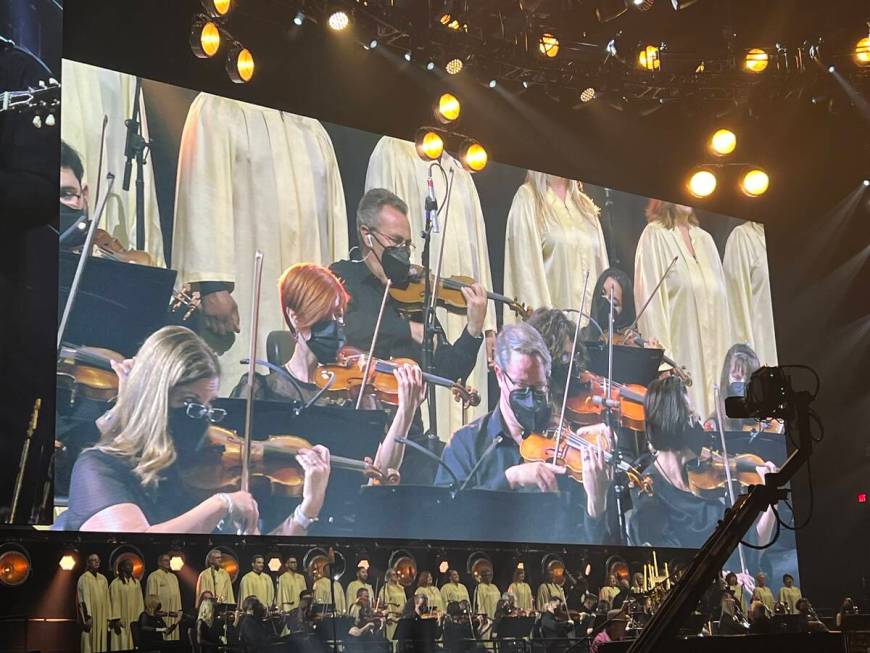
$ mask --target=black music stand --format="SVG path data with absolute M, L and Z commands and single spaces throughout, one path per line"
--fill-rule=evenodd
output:
M 436 650 L 435 642 L 438 636 L 438 623 L 436 619 L 407 618 L 399 618 L 395 634 L 395 638 L 397 642 L 397 652 L 402 653 L 424 653 Z
M 535 622 L 535 618 L 530 616 L 523 616 L 521 617 L 504 617 L 498 623 L 498 632 L 497 630 L 498 639 L 518 639 L 530 637 Z
M 663 349 L 655 349 L 618 345 L 613 346 L 613 382 L 627 384 L 631 383 L 646 386 L 657 377 L 664 353 Z M 606 346 L 596 342 L 586 342 L 588 364 L 587 369 L 596 374 L 607 377 L 608 369 L 608 351 Z

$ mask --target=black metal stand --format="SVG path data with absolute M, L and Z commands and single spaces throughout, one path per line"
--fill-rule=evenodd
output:
M 628 488 L 626 474 L 619 469 L 623 461 L 616 431 L 616 426 L 612 418 L 613 408 L 610 404 L 613 380 L 613 346 L 614 328 L 613 299 L 612 290 L 609 299 L 608 340 L 608 372 L 605 390 L 605 415 L 608 431 L 611 435 L 611 464 L 613 472 L 613 484 L 619 532 L 619 545 L 627 545 L 627 525 L 625 513 L 628 508 L 626 504 Z
M 432 297 L 431 258 L 430 254 L 433 225 L 433 216 L 437 209 L 437 204 L 427 195 L 425 202 L 425 220 L 424 229 L 421 234 L 424 241 L 421 256 L 421 264 L 423 269 L 424 281 L 423 341 L 422 346 L 422 371 L 434 374 L 434 344 L 437 327 L 435 323 L 436 317 Z M 435 387 L 431 382 L 427 388 L 427 408 L 429 420 L 429 429 L 428 434 L 430 438 L 437 438 L 437 413 Z
M 132 114 L 125 122 L 127 133 L 125 144 L 125 164 L 122 187 L 125 192 L 129 190 L 132 171 L 132 162 L 135 157 L 136 165 L 136 238 L 135 249 L 144 251 L 145 245 L 144 200 L 144 153 L 149 144 L 142 136 L 140 118 L 141 79 L 137 76 L 135 87 Z

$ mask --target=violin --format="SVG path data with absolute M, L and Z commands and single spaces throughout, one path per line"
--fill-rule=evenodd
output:
M 425 299 L 425 280 L 423 276 L 423 268 L 412 264 L 410 282 L 404 287 L 392 286 L 389 291 L 390 296 L 401 305 L 400 311 L 406 313 L 418 313 L 423 310 Z M 436 292 L 438 306 L 446 308 L 449 312 L 464 313 L 467 309 L 467 303 L 460 289 L 473 285 L 476 281 L 470 277 L 458 275 L 447 277 L 442 277 Z M 526 320 L 532 312 L 528 307 L 504 295 L 487 290 L 486 294 L 489 299 L 506 305 L 521 319 Z M 434 275 L 430 275 L 430 284 L 434 284 Z
M 206 433 L 201 458 L 183 471 L 184 481 L 191 489 L 207 493 L 237 491 L 241 483 L 243 440 L 234 431 L 211 424 Z M 257 440 L 251 442 L 250 469 L 252 477 L 265 479 L 269 482 L 273 493 L 290 497 L 300 496 L 303 490 L 304 472 L 296 462 L 296 456 L 301 449 L 312 448 L 311 443 L 301 437 L 290 435 L 273 435 L 263 441 Z M 386 484 L 397 484 L 399 479 L 394 475 L 387 476 L 368 462 L 332 455 L 329 460 L 332 467 L 358 472 L 367 477 Z
M 97 228 L 95 231 L 93 244 L 97 251 L 96 255 L 120 262 L 151 266 L 155 265 L 152 258 L 147 252 L 141 250 L 129 249 L 124 248 L 119 240 L 101 228 Z
M 534 433 L 527 436 L 520 445 L 520 454 L 526 462 L 553 462 L 555 456 L 555 464 L 564 466 L 569 477 L 578 482 L 583 483 L 582 466 L 583 452 L 601 449 L 604 453 L 604 458 L 607 463 L 612 463 L 613 457 L 609 450 L 610 443 L 605 431 L 582 430 L 574 432 L 566 428 L 559 442 L 559 450 L 557 456 L 555 447 L 556 439 L 551 435 Z M 627 475 L 630 486 L 652 496 L 652 482 L 649 477 L 645 477 L 636 469 L 624 461 L 619 460 L 616 467 Z
M 364 373 L 368 356 L 360 351 L 350 347 L 344 347 L 339 355 L 339 361 L 334 364 L 319 366 L 313 380 L 319 388 L 327 387 L 330 392 L 344 392 L 352 396 L 361 391 Z M 414 360 L 403 358 L 394 358 L 389 361 L 374 359 L 365 385 L 374 389 L 375 395 L 381 403 L 392 406 L 398 406 L 398 381 L 393 373 L 402 364 L 416 364 Z M 423 378 L 426 382 L 451 389 L 454 399 L 472 407 L 480 404 L 480 396 L 477 390 L 463 386 L 446 378 L 423 372 Z
M 725 486 L 727 482 L 726 468 L 724 458 L 720 452 L 711 450 L 706 447 L 702 449 L 701 456 L 686 463 L 685 468 L 689 486 L 693 493 L 697 494 L 704 491 L 716 490 Z M 745 486 L 762 484 L 763 480 L 756 468 L 764 466 L 765 462 L 762 458 L 754 454 L 745 453 L 728 457 L 729 468 L 731 479 Z
M 644 348 L 648 347 L 652 348 L 659 349 L 659 345 L 654 346 L 649 340 L 645 340 L 638 331 L 630 327 L 628 327 L 618 332 L 614 333 L 613 342 L 614 345 L 630 346 Z M 678 364 L 664 353 L 661 360 L 672 368 L 669 372 L 681 379 L 686 386 L 692 386 L 692 378 L 690 373 L 685 367 Z
M 566 406 L 566 415 L 571 422 L 582 425 L 590 425 L 604 422 L 604 414 L 610 405 L 615 407 L 620 425 L 634 431 L 644 431 L 645 423 L 644 402 L 647 390 L 644 386 L 633 384 L 623 384 L 612 382 L 609 401 L 605 401 L 605 378 L 587 371 L 581 371 L 571 385 L 572 391 L 568 398 Z
M 64 386 L 70 393 L 72 403 L 78 396 L 93 400 L 107 402 L 115 398 L 118 392 L 118 379 L 109 361 L 121 362 L 125 358 L 120 354 L 108 349 L 93 347 L 75 347 L 64 345 L 61 349 L 57 367 L 58 385 Z

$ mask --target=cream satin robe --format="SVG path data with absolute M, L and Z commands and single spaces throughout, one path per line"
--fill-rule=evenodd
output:
M 699 227 L 690 226 L 689 233 L 697 258 L 691 255 L 678 228 L 670 229 L 655 221 L 646 226 L 639 239 L 635 259 L 635 305 L 641 307 L 675 256 L 677 261 L 638 323 L 643 337 L 658 339 L 670 357 L 690 371 L 693 383 L 688 389 L 695 411 L 702 419 L 711 414 L 715 407 L 713 400 L 713 386 L 718 383 L 725 355 L 733 342 L 730 312 L 723 269 L 715 243 L 709 233 Z
M 178 283 L 205 281 L 234 282 L 233 296 L 239 307 L 241 330 L 232 346 L 221 358 L 221 396 L 228 395 L 246 369 L 239 362 L 249 351 L 252 277 L 255 251 L 259 248 L 264 254 L 257 354 L 264 359 L 268 332 L 286 329 L 275 285 L 285 268 L 302 261 L 326 265 L 348 255 L 347 218 L 340 174 L 330 138 L 318 120 L 202 93 L 194 99 L 187 117 L 181 141 L 178 170 L 172 264 L 179 271 Z
M 204 591 L 210 591 L 214 596 L 217 603 L 235 603 L 235 595 L 233 590 L 231 577 L 227 571 L 223 569 L 215 570 L 210 567 L 201 572 L 197 580 L 195 593 L 196 595 L 197 609 L 199 606 L 199 598 Z
M 157 569 L 148 576 L 146 584 L 146 595 L 155 595 L 159 598 L 163 611 L 170 612 L 181 612 L 182 608 L 180 592 L 177 576 L 172 572 L 167 572 L 161 569 Z M 179 639 L 179 633 L 177 628 L 164 638 L 170 641 Z M 171 617 L 163 617 L 169 627 L 179 619 Z
M 298 606 L 300 593 L 308 588 L 304 575 L 297 573 L 286 572 L 278 578 L 278 588 L 277 607 L 285 612 L 289 612 Z
M 520 583 L 512 583 L 508 588 L 507 592 L 515 597 L 515 605 L 517 609 L 527 612 L 531 612 L 535 607 L 530 586 L 526 582 Z
M 492 283 L 484 218 L 477 190 L 471 175 L 453 158 L 445 154 L 442 164 L 448 174 L 452 168 L 454 172 L 442 267 L 442 276 L 464 275 L 473 278 L 492 291 Z M 424 226 L 424 203 L 429 165 L 417 156 L 414 143 L 384 136 L 376 146 L 369 160 L 365 188 L 384 188 L 393 192 L 408 204 L 410 225 L 415 249 L 412 254 L 412 263 L 421 263 L 422 243 L 420 236 Z M 436 389 L 439 438 L 445 441 L 463 424 L 461 403 L 455 401 L 449 389 L 440 387 Z M 488 370 L 485 347 L 482 343 L 475 368 L 466 382 L 479 391 L 481 399 L 479 406 L 468 410 L 468 422 L 487 413 Z M 460 336 L 467 323 L 466 315 L 457 315 L 439 308 L 437 316 L 451 343 Z M 436 267 L 445 226 L 443 212 L 438 221 L 442 232 L 432 234 L 430 256 L 433 275 Z M 440 204 L 446 196 L 445 178 L 437 169 L 433 169 L 434 190 Z M 484 325 L 484 331 L 497 329 L 495 306 L 490 301 Z M 428 410 L 422 409 L 424 422 L 428 422 Z
M 330 588 L 328 577 L 322 577 L 315 582 L 312 588 L 314 593 L 314 602 L 322 604 L 333 604 L 332 590 Z M 339 614 L 346 614 L 347 608 L 345 592 L 341 585 L 338 581 L 333 581 L 335 597 L 335 611 Z
M 242 577 L 239 589 L 239 606 L 249 596 L 256 596 L 267 609 L 273 606 L 275 595 L 275 589 L 273 581 L 270 575 L 265 572 L 258 574 L 252 570 Z
M 80 648 L 82 653 L 100 653 L 109 650 L 108 623 L 111 607 L 107 580 L 100 572 L 95 575 L 87 571 L 79 577 L 77 584 L 77 607 L 84 621 L 84 612 L 80 606 L 84 604 L 87 615 L 93 620 L 89 633 L 82 630 Z
M 375 599 L 374 590 L 372 586 L 367 583 L 363 583 L 357 579 L 355 579 L 349 583 L 345 593 L 347 606 L 353 606 L 356 601 L 359 589 L 364 588 L 368 590 L 369 596 L 369 600 L 372 601 Z
M 564 588 L 556 583 L 543 583 L 538 587 L 537 598 L 537 611 L 542 612 L 546 611 L 547 604 L 552 597 L 558 596 L 564 604 L 565 600 Z
M 83 182 L 89 186 L 91 212 L 96 212 L 101 137 L 103 115 L 108 117 L 101 187 L 101 194 L 106 188 L 105 174 L 110 171 L 116 175 L 111 193 L 99 226 L 115 237 L 126 247 L 135 248 L 136 225 L 135 160 L 129 191 L 122 190 L 125 156 L 126 130 L 125 121 L 131 117 L 135 87 L 135 77 L 125 74 L 64 59 L 62 63 L 62 105 L 61 138 L 81 155 L 85 170 Z M 145 249 L 159 267 L 165 266 L 162 237 L 151 158 L 149 154 L 143 173 L 144 187 Z M 148 140 L 148 123 L 145 111 L 144 98 L 140 101 L 140 117 L 143 137 Z
M 116 634 L 114 630 L 110 630 L 111 651 L 122 651 L 134 648 L 132 633 L 130 626 L 131 622 L 137 622 L 144 609 L 144 603 L 141 585 L 137 579 L 132 578 L 126 582 L 122 582 L 121 577 L 116 577 L 109 586 L 111 610 L 109 620 L 119 619 L 121 626 L 120 633 Z
M 546 211 L 539 217 L 530 184 L 522 184 L 515 194 L 508 217 L 506 233 L 504 283 L 504 294 L 525 304 L 532 309 L 547 307 L 563 309 L 578 309 L 583 292 L 585 275 L 589 271 L 589 278 L 583 303 L 583 311 L 588 313 L 595 284 L 599 276 L 609 265 L 603 232 L 598 216 L 580 205 L 569 191 L 563 203 L 549 187 L 545 197 Z M 512 312 L 505 310 L 504 316 L 505 323 L 514 323 L 518 320 Z
M 445 606 L 452 602 L 470 601 L 469 593 L 465 585 L 461 583 L 454 584 L 452 583 L 446 583 L 441 588 L 441 592 L 443 600 Z
M 441 593 L 435 585 L 431 585 L 426 587 L 418 587 L 413 594 L 416 596 L 425 596 L 430 610 L 436 610 L 443 614 L 445 611 L 445 607 Z
M 501 593 L 497 586 L 491 583 L 479 583 L 476 589 L 475 596 L 475 604 L 474 608 L 476 613 L 484 613 L 488 615 L 490 619 L 494 619 L 496 609 L 498 602 L 501 597 Z
M 764 227 L 756 222 L 745 222 L 734 229 L 728 237 L 723 262 L 734 329 L 735 342 L 746 344 L 753 348 L 763 366 L 777 366 L 777 356 L 768 264 Z

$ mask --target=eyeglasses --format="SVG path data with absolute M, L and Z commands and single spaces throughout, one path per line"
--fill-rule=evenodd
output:
M 186 415 L 193 419 L 200 419 L 207 418 L 209 422 L 214 423 L 220 422 L 225 418 L 227 411 L 220 408 L 215 408 L 198 403 L 192 402 L 185 402 Z
M 407 241 L 384 234 L 376 229 L 370 229 L 371 233 L 383 235 L 387 239 L 388 245 L 384 245 L 378 237 L 377 240 L 383 246 L 389 246 L 407 250 L 409 253 L 414 251 L 416 248 L 412 241 L 408 240 Z
M 530 390 L 534 393 L 549 396 L 550 388 L 549 384 L 544 384 L 535 386 L 521 385 L 515 382 L 505 370 L 501 370 L 504 375 L 517 390 Z

